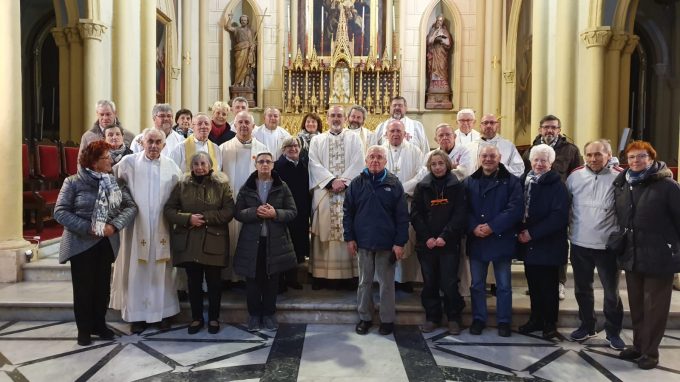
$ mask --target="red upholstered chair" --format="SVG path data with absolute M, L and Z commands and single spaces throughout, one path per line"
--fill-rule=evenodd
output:
M 41 186 L 32 188 L 36 195 L 42 199 L 42 206 L 36 210 L 36 231 L 41 233 L 43 226 L 43 221 L 45 216 L 49 216 L 56 202 L 60 189 L 63 178 L 61 174 L 61 158 L 59 148 L 55 142 L 43 140 L 35 143 L 34 150 L 35 166 L 34 175 L 40 182 Z
M 45 200 L 40 194 L 41 184 L 40 180 L 34 178 L 32 172 L 30 149 L 28 143 L 22 143 L 22 170 L 23 190 L 22 194 L 23 198 L 23 206 L 25 223 L 30 223 L 32 215 L 35 215 L 36 227 L 36 231 L 38 232 L 42 231 L 42 221 L 39 221 L 39 211 L 45 210 Z
M 78 145 L 72 141 L 68 141 L 65 143 L 61 144 L 62 170 L 62 175 L 64 178 L 77 173 L 78 167 L 78 163 L 79 145 Z

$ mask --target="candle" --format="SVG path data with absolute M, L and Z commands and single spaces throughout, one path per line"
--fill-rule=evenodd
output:
M 393 34 L 395 30 L 395 24 L 396 26 L 395 19 L 395 15 L 394 4 L 392 4 L 392 30 Z
M 365 5 L 362 5 L 362 20 L 361 31 L 362 35 L 364 34 L 365 18 Z M 362 53 L 363 55 L 363 52 Z
M 321 6 L 321 16 L 320 14 L 321 22 L 321 31 L 325 30 L 324 29 L 324 8 L 325 7 Z

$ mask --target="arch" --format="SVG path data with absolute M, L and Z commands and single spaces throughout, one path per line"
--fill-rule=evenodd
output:
M 264 37 L 262 32 L 263 22 L 260 22 L 256 16 L 262 15 L 263 11 L 257 2 L 252 0 L 230 0 L 224 8 L 219 24 L 222 30 L 221 36 L 222 54 L 220 58 L 220 68 L 222 88 L 222 100 L 226 101 L 230 98 L 229 93 L 229 87 L 231 84 L 231 65 L 230 61 L 232 45 L 230 33 L 224 29 L 224 24 L 227 20 L 227 16 L 235 10 L 239 4 L 247 5 L 243 8 L 242 14 L 246 14 L 251 21 L 251 27 L 258 28 L 255 32 L 257 37 L 256 72 L 256 84 L 255 88 L 256 96 L 256 106 L 260 106 L 264 103 L 263 94 L 263 69 L 264 61 L 262 52 Z M 225 70 L 227 61 L 229 64 L 229 70 Z M 233 15 L 239 17 L 241 15 Z
M 652 47 L 653 58 L 650 63 L 652 65 L 670 65 L 670 54 L 668 49 L 669 43 L 665 38 L 657 23 L 645 17 L 640 17 L 636 23 L 638 27 L 643 29 L 649 38 L 649 42 L 651 43 Z
M 613 32 L 622 31 L 628 32 L 632 34 L 633 32 L 637 10 L 639 4 L 639 0 L 619 0 L 613 17 L 611 28 Z
M 430 20 L 435 7 L 439 4 L 442 4 L 442 12 L 445 16 L 450 16 L 450 21 L 451 25 L 448 32 L 452 33 L 453 41 L 453 54 L 451 62 L 453 66 L 451 82 L 452 100 L 455 109 L 459 107 L 461 103 L 462 82 L 461 80 L 463 19 L 460 10 L 452 0 L 434 0 L 424 9 L 420 24 L 420 30 L 424 32 L 420 34 L 420 53 L 418 83 L 418 104 L 420 109 L 424 109 L 425 105 L 425 97 L 423 84 L 426 84 L 426 72 L 425 61 L 427 45 L 426 37 L 431 25 Z

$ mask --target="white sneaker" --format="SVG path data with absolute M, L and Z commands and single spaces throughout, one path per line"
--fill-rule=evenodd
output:
M 564 300 L 565 298 L 565 286 L 563 283 L 559 283 L 558 292 L 559 301 L 560 300 Z

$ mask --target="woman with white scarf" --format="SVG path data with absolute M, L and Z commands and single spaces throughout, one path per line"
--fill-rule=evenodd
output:
M 111 146 L 110 153 L 111 153 L 112 165 L 116 164 L 125 156 L 133 153 L 131 149 L 125 144 L 124 139 L 124 132 L 121 126 L 116 125 L 112 125 L 105 128 L 104 131 L 104 140 Z
M 59 194 L 54 211 L 54 219 L 65 227 L 60 245 L 59 262 L 63 264 L 70 260 L 74 300 L 74 312 L 78 334 L 77 343 L 83 347 L 92 344 L 91 335 L 96 335 L 103 340 L 113 340 L 114 332 L 106 326 L 105 317 L 109 303 L 111 267 L 119 248 L 119 231 L 134 220 L 138 208 L 126 187 L 118 185 L 116 178 L 111 175 L 112 165 L 111 146 L 104 141 L 96 141 L 89 144 L 80 154 L 78 173 L 65 180 Z

